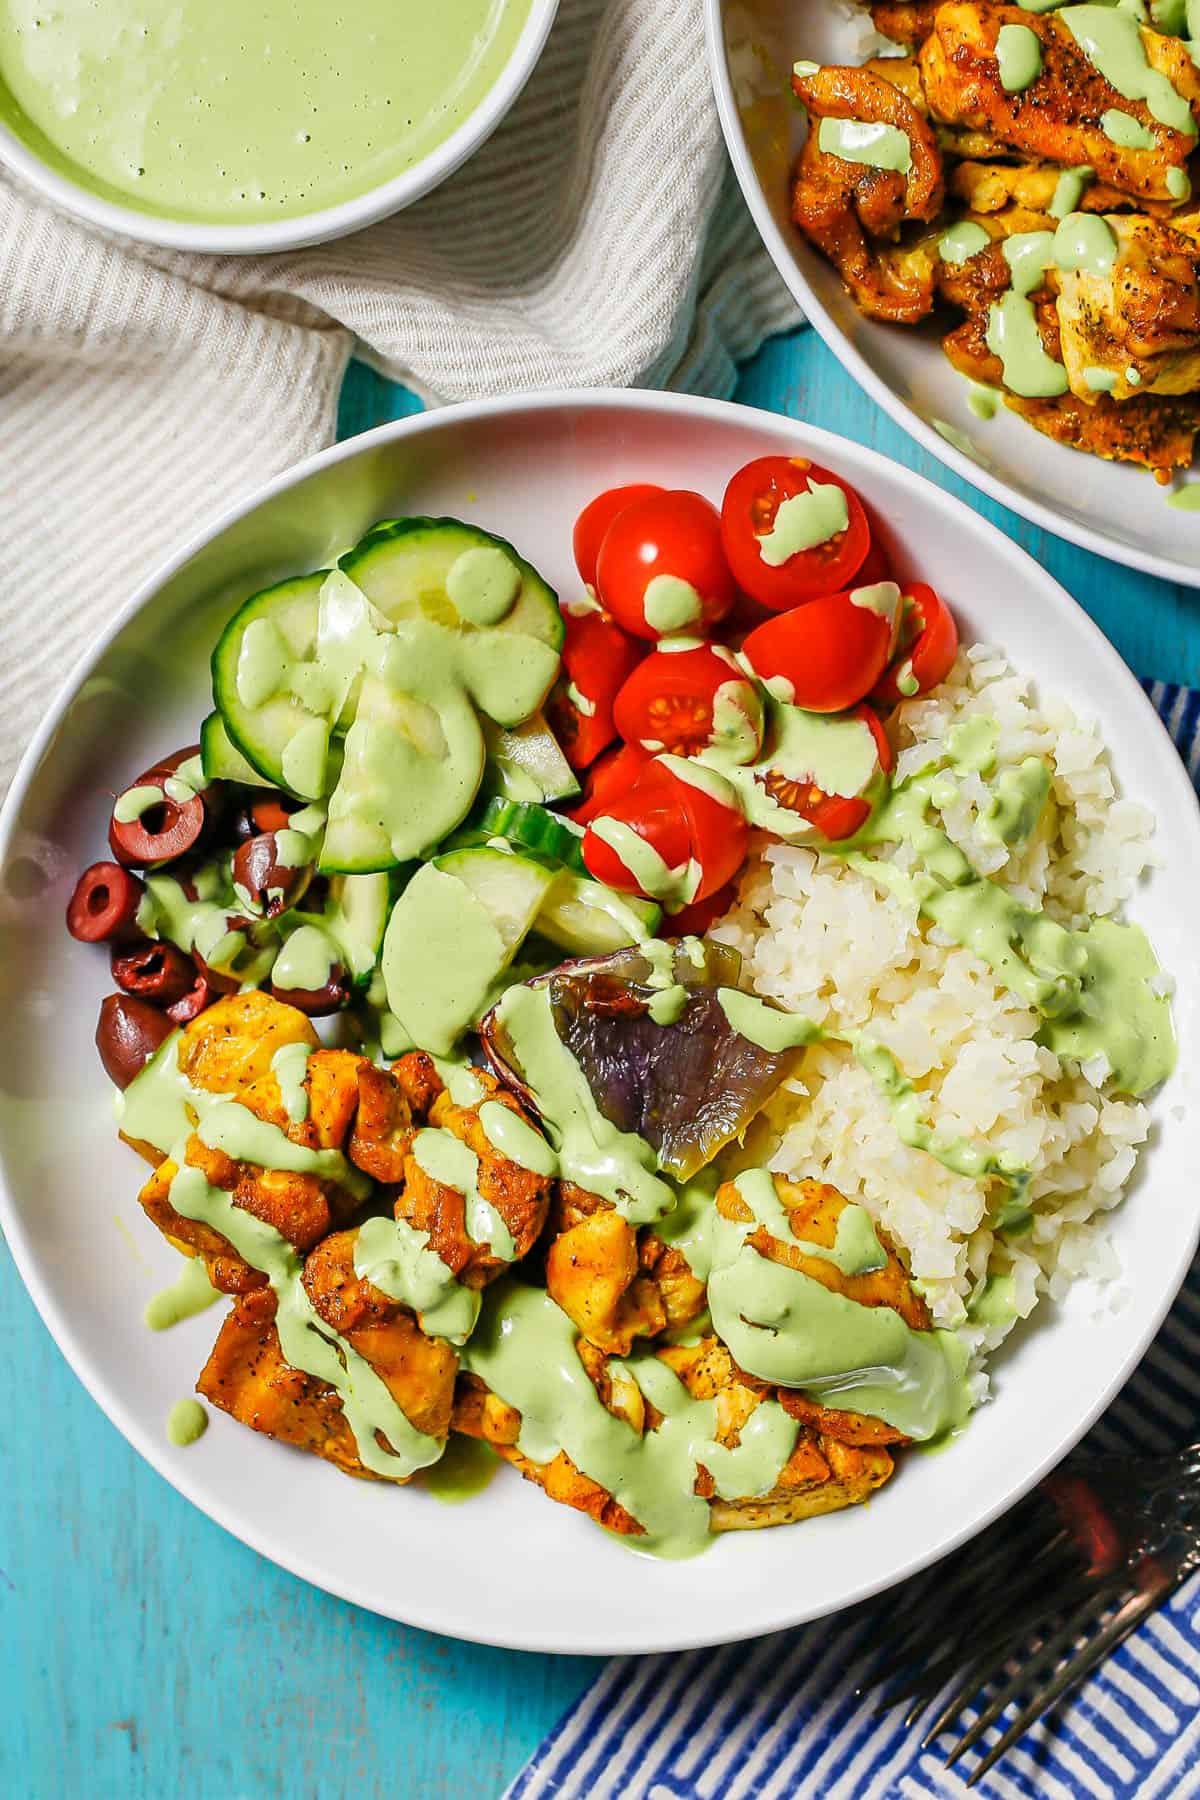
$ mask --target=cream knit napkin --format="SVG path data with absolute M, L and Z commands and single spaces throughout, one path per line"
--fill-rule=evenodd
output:
M 538 68 L 500 131 L 458 174 L 421 204 L 356 236 L 311 250 L 250 259 L 188 256 L 108 241 L 61 217 L 0 177 L 0 633 L 0 790 L 74 656 L 158 561 L 238 496 L 334 438 L 338 389 L 352 349 L 434 402 L 576 384 L 666 386 L 720 394 L 732 390 L 735 362 L 798 316 L 761 247 L 727 165 L 707 74 L 700 0 L 565 0 Z

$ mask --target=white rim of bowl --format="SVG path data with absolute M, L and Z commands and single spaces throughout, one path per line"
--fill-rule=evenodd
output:
M 902 482 L 918 506 L 945 507 L 1028 563 L 1032 574 L 1070 610 L 1098 656 L 1141 703 L 1149 732 L 1167 734 L 1148 697 L 1108 639 L 1070 594 L 999 528 L 924 477 L 876 451 L 809 424 L 760 409 L 698 396 L 641 390 L 587 389 L 553 391 L 458 404 L 384 425 L 306 458 L 209 522 L 143 582 L 72 668 L 22 759 L 0 813 L 0 863 L 7 857 L 26 791 L 79 686 L 126 624 L 209 542 L 270 499 L 317 472 L 377 446 L 438 429 L 447 419 L 461 422 L 563 409 L 675 413 L 693 424 L 736 420 L 763 427 L 770 436 L 796 430 L 823 463 L 847 455 Z M 463 1620 L 448 1634 L 444 1618 L 417 1607 L 402 1614 L 381 1606 L 378 1595 L 351 1581 L 332 1582 L 305 1557 L 284 1553 L 268 1535 L 246 1527 L 230 1509 L 199 1495 L 185 1472 L 172 1466 L 157 1435 L 146 1429 L 77 1349 L 69 1313 L 59 1307 L 40 1274 L 25 1236 L 0 1156 L 0 1224 L 27 1291 L 77 1379 L 148 1464 L 206 1516 L 273 1563 L 336 1597 L 411 1626 L 499 1647 L 555 1654 L 581 1654 L 578 1644 L 520 1632 L 518 1620 L 498 1635 Z M 616 1655 L 686 1650 L 752 1638 L 835 1613 L 889 1589 L 945 1557 L 1011 1508 L 1065 1457 L 1109 1405 L 1143 1357 L 1180 1290 L 1200 1234 L 1198 1216 L 1189 1252 L 1118 1372 L 1053 1453 L 970 1520 L 947 1533 L 934 1549 L 904 1558 L 887 1577 L 850 1588 L 837 1606 L 820 1615 L 798 1614 L 784 1605 L 775 1618 L 740 1629 L 666 1636 L 647 1646 L 614 1639 L 584 1646 L 587 1654 Z M 1160 816 L 1171 819 L 1176 805 L 1195 814 L 1198 802 L 1181 758 L 1173 754 L 1176 794 L 1163 794 Z
M 530 0 L 530 12 L 512 53 L 495 83 L 453 134 L 411 168 L 355 198 L 321 210 L 265 224 L 243 225 L 209 224 L 179 220 L 125 206 L 92 193 L 45 162 L 22 138 L 0 120 L 0 161 L 54 206 L 84 223 L 120 237 L 177 251 L 218 255 L 252 255 L 308 248 L 363 229 L 419 200 L 455 173 L 489 138 L 516 101 L 537 64 L 558 11 L 559 0 Z
M 1049 507 L 1018 492 L 955 448 L 894 391 L 835 323 L 799 265 L 794 246 L 779 229 L 769 207 L 746 145 L 732 85 L 724 39 L 723 18 L 726 0 L 705 0 L 706 35 L 711 78 L 726 146 L 744 198 L 775 268 L 805 315 L 806 321 L 869 396 L 924 449 L 965 481 L 1011 511 L 1056 536 L 1109 561 L 1188 587 L 1200 587 L 1200 559 L 1194 564 L 1137 549 L 1096 529 L 1062 517 Z

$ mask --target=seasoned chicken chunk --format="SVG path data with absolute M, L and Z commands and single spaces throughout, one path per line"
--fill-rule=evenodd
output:
M 894 1473 L 893 1459 L 881 1439 L 863 1442 L 827 1434 L 796 1415 L 798 1427 L 792 1449 L 769 1492 L 729 1499 L 718 1496 L 714 1478 L 701 1459 L 696 1462 L 693 1493 L 708 1502 L 710 1531 L 763 1528 L 838 1509 L 865 1500 Z M 519 1412 L 490 1391 L 477 1374 L 466 1374 L 458 1380 L 453 1429 L 484 1438 L 501 1456 L 555 1500 L 583 1512 L 620 1536 L 644 1536 L 644 1527 L 605 1487 L 579 1468 L 563 1449 L 547 1462 L 537 1463 L 517 1448 L 522 1422 Z M 755 1411 L 764 1401 L 776 1398 L 775 1390 L 741 1372 L 720 1340 L 709 1334 L 694 1345 L 662 1345 L 653 1356 L 671 1369 L 693 1400 L 713 1401 L 715 1442 L 734 1448 Z M 637 1385 L 639 1363 L 615 1363 L 581 1338 L 574 1348 L 602 1404 L 638 1438 L 659 1429 L 664 1419 Z
M 1128 194 L 1162 202 L 1180 197 L 1169 178 L 1172 169 L 1182 174 L 1197 134 L 1163 124 L 1144 101 L 1128 99 L 1109 83 L 1076 40 L 1065 17 L 1057 12 L 1037 14 L 1018 6 L 986 4 L 981 0 L 947 0 L 934 12 L 932 28 L 919 49 L 921 80 L 932 117 L 945 124 L 983 132 L 1004 146 L 1036 160 L 1093 168 L 1100 180 Z M 1142 28 L 1140 37 L 1149 68 L 1165 77 L 1195 117 L 1200 117 L 1200 75 L 1183 41 Z M 1041 44 L 1042 70 L 1027 88 L 1011 92 L 1003 87 L 997 55 L 998 34 L 1006 26 L 1021 26 L 1037 34 Z M 1117 142 L 1103 129 L 1106 115 L 1122 112 L 1151 144 L 1145 148 Z
M 544 1226 L 549 1204 L 550 1180 L 503 1155 L 490 1140 L 480 1115 L 485 1104 L 500 1105 L 533 1130 L 532 1123 L 517 1099 L 486 1070 L 473 1071 L 484 1091 L 482 1099 L 468 1106 L 458 1106 L 444 1088 L 432 1100 L 428 1112 L 429 1127 L 466 1147 L 474 1160 L 468 1160 L 475 1192 L 464 1191 L 472 1184 L 454 1185 L 423 1166 L 423 1144 L 416 1140 L 404 1158 L 404 1182 L 395 1204 L 396 1216 L 429 1236 L 429 1246 L 465 1286 L 480 1289 L 529 1252 Z M 476 1197 L 482 1205 L 483 1223 L 472 1228 Z M 488 1222 L 489 1215 L 499 1222 L 499 1233 Z
M 444 1439 L 448 1433 L 458 1358 L 446 1340 L 423 1334 L 411 1310 L 392 1299 L 371 1282 L 355 1275 L 354 1257 L 355 1230 L 346 1230 L 329 1234 L 306 1258 L 301 1280 L 315 1311 L 377 1372 L 406 1416 L 421 1433 Z
M 1196 239 L 1163 220 L 1112 215 L 1106 221 L 1117 242 L 1117 257 L 1110 271 L 1102 274 L 1086 267 L 1058 274 L 1058 313 L 1062 357 L 1074 395 L 1087 403 L 1095 403 L 1101 379 L 1116 401 L 1149 394 L 1176 395 L 1190 393 L 1200 385 L 1200 250 Z
M 1004 391 L 1005 404 L 1041 432 L 1070 447 L 1114 461 L 1128 461 L 1159 472 L 1191 465 L 1195 435 L 1200 422 L 1200 396 L 1138 395 L 1119 402 L 1103 392 L 1088 403 L 1069 393 L 1050 399 L 1026 398 Z M 967 378 L 1003 388 L 1003 366 L 986 343 L 987 311 L 974 311 L 942 341 L 945 353 L 955 368 Z M 1061 343 L 1055 298 L 1045 295 L 1033 303 L 1039 334 L 1047 354 L 1061 361 Z
M 566 1181 L 560 1183 L 550 1220 L 552 1235 L 546 1262 L 546 1290 L 578 1328 L 584 1338 L 604 1352 L 626 1356 L 637 1336 L 649 1337 L 685 1325 L 700 1315 L 704 1305 L 704 1285 L 696 1279 L 681 1252 L 658 1237 L 650 1226 L 637 1232 L 609 1202 Z
M 875 1232 L 886 1259 L 882 1267 L 857 1274 L 845 1274 L 833 1259 L 805 1250 L 804 1242 L 834 1250 L 840 1217 L 850 1204 L 837 1188 L 811 1180 L 792 1182 L 778 1175 L 773 1178 L 776 1195 L 788 1217 L 793 1240 L 783 1240 L 758 1223 L 745 1241 L 767 1260 L 790 1267 L 860 1305 L 871 1307 L 887 1306 L 896 1312 L 912 1330 L 930 1330 L 933 1324 L 927 1307 L 912 1285 L 895 1252 L 883 1233 Z M 739 1223 L 753 1223 L 755 1215 L 734 1182 L 726 1182 L 717 1190 L 716 1207 L 720 1216 Z
M 1049 214 L 1064 171 L 1057 166 L 1042 164 L 1026 165 L 967 160 L 958 163 L 947 173 L 947 194 L 965 203 L 968 215 L 995 214 L 1014 207 L 1037 218 L 1037 225 L 1024 225 L 1021 229 L 1054 228 L 1058 221 Z M 1109 213 L 1133 206 L 1132 197 L 1107 183 L 1093 181 L 1083 184 L 1074 211 Z M 1152 216 L 1171 214 L 1173 207 L 1164 202 L 1140 201 L 1140 210 Z
M 933 259 L 927 249 L 907 250 L 893 242 L 906 221 L 930 222 L 940 212 L 943 195 L 942 158 L 930 125 L 899 87 L 865 69 L 798 66 L 791 84 L 810 115 L 811 129 L 796 165 L 792 193 L 792 217 L 801 230 L 833 264 L 860 308 L 873 317 L 909 324 L 924 316 L 933 304 Z M 821 122 L 828 120 L 881 127 L 900 134 L 906 142 L 907 171 L 852 160 L 821 147 Z
M 291 1367 L 283 1357 L 275 1324 L 276 1300 L 273 1291 L 267 1286 L 240 1298 L 228 1314 L 196 1387 L 210 1402 L 253 1430 L 323 1457 L 348 1474 L 376 1480 L 359 1458 L 356 1441 L 333 1388 Z
M 352 1165 L 383 1180 L 398 1174 L 412 1136 L 411 1114 L 402 1089 L 393 1076 L 352 1052 L 320 1048 L 307 1017 L 263 994 L 251 992 L 222 999 L 187 1025 L 179 1040 L 178 1064 L 195 1090 L 229 1097 L 296 1145 L 312 1150 L 345 1150 Z M 355 1179 L 263 1167 L 210 1146 L 194 1133 L 186 1146 L 185 1162 L 203 1173 L 210 1185 L 231 1194 L 236 1204 L 274 1228 L 297 1250 L 308 1251 L 360 1205 L 362 1184 Z M 170 1191 L 178 1167 L 170 1157 L 162 1160 L 138 1197 L 148 1216 L 179 1249 L 205 1257 L 213 1284 L 230 1293 L 261 1287 L 267 1278 L 244 1262 L 222 1234 L 204 1221 L 186 1218 L 171 1204 Z M 304 1117 L 291 1118 L 272 1061 L 280 1047 L 300 1043 L 308 1052 L 303 1078 Z
M 932 32 L 935 15 L 942 0 L 874 0 L 869 8 L 875 28 L 879 33 L 893 42 L 909 48 L 918 48 Z

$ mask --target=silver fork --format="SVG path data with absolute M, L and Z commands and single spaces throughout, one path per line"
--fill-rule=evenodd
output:
M 1073 1455 L 1004 1519 L 924 1578 L 928 1606 L 914 1596 L 914 1618 L 867 1685 L 884 1687 L 883 1706 L 910 1702 L 904 1724 L 912 1726 L 953 1681 L 922 1739 L 922 1749 L 932 1744 L 973 1700 L 983 1708 L 945 1756 L 951 1766 L 995 1725 L 1012 1701 L 1024 1700 L 1016 1715 L 973 1770 L 966 1785 L 973 1786 L 1020 1736 L 1046 1716 L 1200 1565 L 1200 1443 L 1172 1455 L 1140 1458 Z

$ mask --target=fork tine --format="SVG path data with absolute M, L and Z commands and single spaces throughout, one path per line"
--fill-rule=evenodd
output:
M 1040 1556 L 1064 1539 L 1064 1531 L 1052 1532 L 1055 1516 L 1041 1495 L 1028 1497 L 1038 1502 L 1029 1509 L 1014 1537 L 1011 1528 L 1015 1514 L 1008 1515 L 1004 1530 L 995 1532 L 995 1542 L 981 1557 L 976 1546 L 965 1546 L 948 1582 L 939 1582 L 936 1600 L 931 1610 L 915 1608 L 913 1623 L 903 1632 L 885 1661 L 876 1669 L 862 1691 L 882 1685 L 915 1660 L 922 1660 L 949 1635 L 948 1622 L 967 1593 L 986 1585 L 993 1574 L 1001 1578 L 1015 1557 Z
M 948 1767 L 953 1765 L 967 1749 L 971 1748 L 1000 1715 L 1015 1695 L 1021 1693 L 1042 1670 L 1054 1664 L 1067 1646 L 1073 1645 L 1080 1635 L 1131 1583 L 1131 1571 L 1123 1570 L 1106 1581 L 1085 1601 L 1070 1614 L 1062 1626 L 1044 1642 L 1029 1661 L 1023 1664 L 1002 1684 L 978 1718 L 960 1738 L 946 1759 Z
M 980 1609 L 972 1623 L 972 1657 L 995 1642 L 1010 1638 L 1032 1625 L 1048 1611 L 1044 1598 L 1045 1586 L 1058 1578 L 1064 1583 L 1061 1593 L 1077 1585 L 1068 1577 L 1083 1578 L 1073 1546 L 1061 1545 L 1053 1557 L 1037 1558 L 1009 1589 L 997 1595 L 990 1604 Z M 918 1672 L 894 1690 L 894 1699 L 923 1693 L 928 1699 L 933 1697 L 956 1667 L 962 1666 L 962 1645 L 961 1638 L 952 1641 L 937 1656 L 929 1656 Z
M 1022 1642 L 1037 1629 L 1044 1629 L 1063 1617 L 1065 1611 L 1085 1598 L 1093 1584 L 1084 1571 L 1060 1588 L 1049 1604 L 1035 1600 L 1016 1618 L 1010 1616 L 979 1640 L 973 1639 L 973 1649 L 961 1673 L 936 1718 L 927 1730 L 922 1747 L 927 1747 L 979 1690 L 993 1678 L 996 1659 L 1006 1660 L 1013 1644 Z M 950 1678 L 955 1660 L 953 1656 L 940 1659 L 938 1666 L 930 1669 L 922 1700 L 910 1712 L 908 1722 L 914 1722 L 922 1707 L 931 1701 Z
M 1051 1710 L 1103 1660 L 1116 1649 L 1159 1604 L 1163 1596 L 1162 1590 L 1143 1590 L 1130 1596 L 1096 1636 L 1083 1645 L 1044 1688 L 1035 1694 L 982 1759 L 967 1781 L 967 1787 L 974 1786 L 1015 1741 Z

